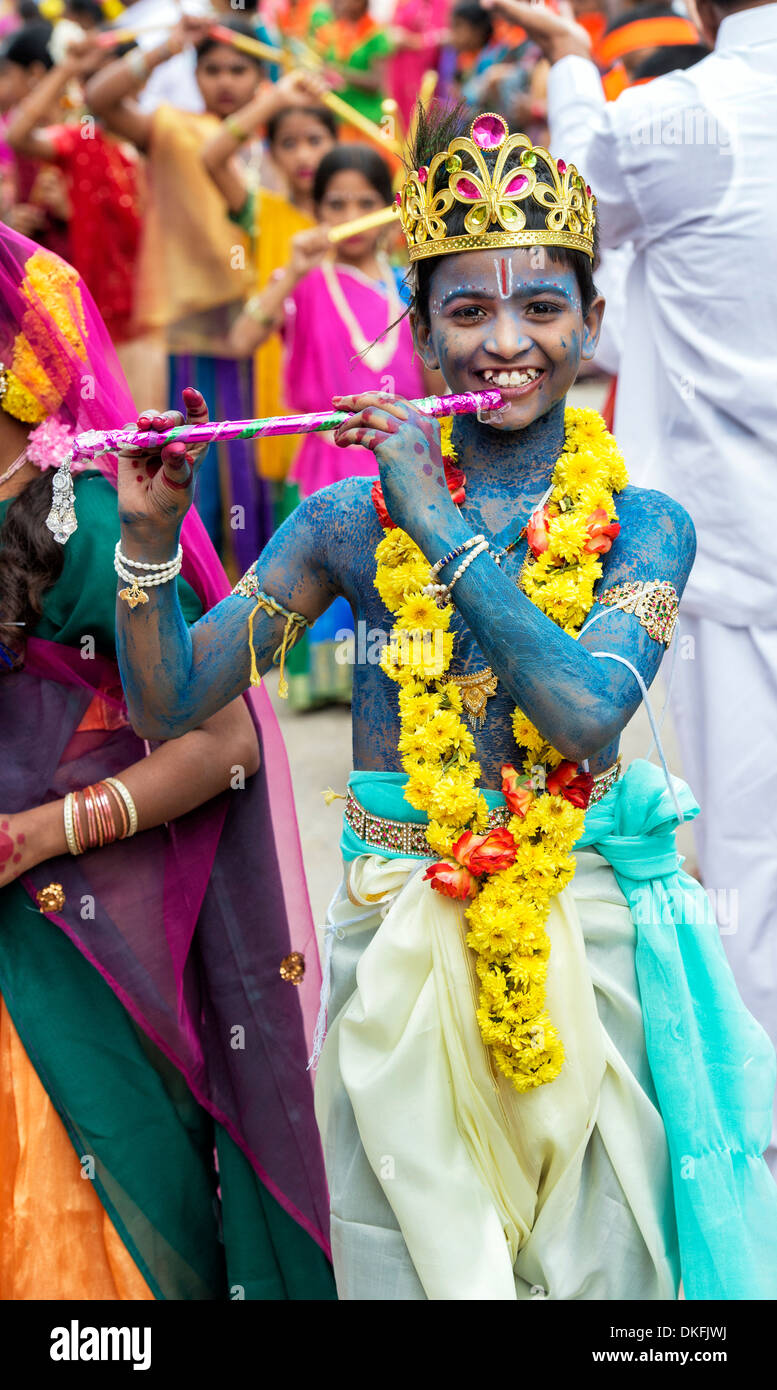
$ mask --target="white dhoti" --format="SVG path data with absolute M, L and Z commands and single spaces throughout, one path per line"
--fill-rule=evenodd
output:
M 333 1255 L 340 1299 L 675 1299 L 680 1280 L 668 1145 L 648 1066 L 635 964 L 635 926 L 607 860 L 590 847 L 579 851 L 574 882 L 553 900 L 547 927 L 551 942 L 546 1006 L 565 1044 L 566 1062 L 557 1080 L 522 1095 L 493 1070 L 476 1022 L 477 983 L 465 938 L 464 909 L 422 882 L 423 862 L 363 854 L 351 863 L 348 882 L 330 911 L 333 936 L 331 1022 L 318 1073 L 315 1099 L 331 1191 Z
M 689 616 L 682 611 L 682 646 L 672 686 L 672 711 L 676 723 L 685 776 L 702 809 L 693 827 L 702 880 L 713 901 L 725 948 L 744 1003 L 777 1045 L 777 628 L 731 627 L 703 617 Z M 777 1105 L 772 1140 L 766 1156 L 777 1178 Z

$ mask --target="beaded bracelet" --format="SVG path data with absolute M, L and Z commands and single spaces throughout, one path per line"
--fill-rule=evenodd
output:
M 483 552 L 489 550 L 489 542 L 483 538 L 481 543 L 472 548 L 458 567 L 446 588 L 446 592 L 448 599 L 457 582 L 462 576 L 471 563 Z
M 73 793 L 68 793 L 64 800 L 64 827 L 66 840 L 69 851 L 71 855 L 76 856 L 82 852 L 82 847 L 76 842 L 74 832 L 73 807 L 75 798 Z
M 72 822 L 73 830 L 73 836 L 76 847 L 76 851 L 79 855 L 84 852 L 86 842 L 81 823 L 81 817 L 77 795 L 72 794 L 72 808 L 73 818 Z
M 481 534 L 469 538 L 462 544 L 450 551 L 433 566 L 430 572 L 430 580 L 424 588 L 423 593 L 430 596 L 447 593 L 449 589 L 449 585 L 439 584 L 435 582 L 439 574 L 445 566 L 476 545 L 483 543 L 487 539 Z
M 143 562 L 126 557 L 121 550 L 120 540 L 115 547 L 115 558 L 124 565 L 128 565 L 136 569 L 152 572 L 161 572 L 181 563 L 183 555 L 182 546 L 179 542 L 176 555 L 169 560 L 164 562 L 155 563 Z
M 119 590 L 119 597 L 127 602 L 133 608 L 139 603 L 148 602 L 148 595 L 140 585 L 141 578 L 146 588 L 161 585 L 175 578 L 181 569 L 183 553 L 180 543 L 175 556 L 171 561 L 159 563 L 150 563 L 131 560 L 122 553 L 120 540 L 115 546 L 114 567 L 117 573 L 131 587 Z M 128 564 L 136 569 L 152 572 L 151 577 L 140 576 L 127 569 Z

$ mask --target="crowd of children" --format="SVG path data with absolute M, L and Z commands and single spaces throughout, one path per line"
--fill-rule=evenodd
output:
M 333 254 L 323 229 L 392 200 L 399 172 L 398 156 L 419 90 L 464 101 L 474 111 L 493 109 L 540 144 L 547 139 L 545 90 L 548 64 L 523 30 L 472 0 L 401 0 L 394 11 L 374 17 L 366 0 L 293 0 L 234 8 L 225 0 L 192 15 L 141 0 L 124 8 L 113 0 L 23 0 L 5 5 L 0 63 L 0 214 L 7 224 L 71 261 L 91 290 L 118 350 L 135 399 L 159 410 L 178 401 L 184 384 L 198 385 L 221 418 L 273 415 L 293 405 L 325 403 L 326 391 L 392 382 L 421 390 L 407 326 L 399 326 L 405 259 L 393 228 L 339 242 Z M 211 450 L 198 482 L 198 510 L 230 572 L 243 571 L 290 507 L 290 484 L 305 494 L 360 463 L 337 459 L 327 440 L 308 441 L 297 464 L 298 441 L 277 439 Z M 604 50 L 610 83 L 640 78 L 629 47 L 627 17 L 655 16 L 656 43 L 686 43 L 666 5 L 597 9 L 580 0 L 575 7 Z M 315 182 L 317 166 L 337 142 L 345 147 L 326 185 Z M 326 352 L 308 335 L 307 314 L 323 335 L 318 310 L 327 306 Z M 331 90 L 340 101 L 335 115 L 324 99 Z M 649 63 L 642 24 L 639 62 Z

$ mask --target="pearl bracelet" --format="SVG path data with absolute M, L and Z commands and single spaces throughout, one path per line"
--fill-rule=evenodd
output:
M 161 585 L 175 578 L 182 568 L 183 548 L 179 543 L 176 555 L 172 560 L 156 564 L 131 560 L 123 554 L 120 547 L 121 543 L 117 541 L 114 556 L 114 567 L 117 573 L 130 587 L 119 591 L 119 597 L 126 601 L 133 608 L 139 603 L 148 602 L 148 595 L 140 586 L 141 576 L 133 573 L 125 567 L 131 565 L 137 569 L 155 572 L 149 577 L 143 577 L 143 583 L 147 588 Z
M 176 555 L 166 562 L 154 563 L 143 562 L 130 559 L 123 554 L 120 548 L 122 542 L 118 541 L 115 548 L 115 558 L 123 564 L 131 566 L 136 569 L 151 571 L 164 571 L 177 564 L 180 570 L 183 554 L 182 545 L 179 543 Z
M 481 538 L 481 542 L 473 547 L 465 557 L 454 573 L 446 588 L 447 596 L 449 597 L 456 583 L 462 576 L 471 563 L 482 553 L 489 550 L 489 543 L 485 538 Z
M 461 545 L 453 549 L 432 566 L 430 573 L 430 580 L 424 588 L 422 593 L 432 597 L 442 594 L 447 594 L 450 586 L 434 582 L 441 571 L 445 566 L 473 547 L 482 543 L 487 539 L 481 534 L 469 538 Z

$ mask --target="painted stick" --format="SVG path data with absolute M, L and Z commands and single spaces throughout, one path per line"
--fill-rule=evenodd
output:
M 95 35 L 95 43 L 97 47 L 107 49 L 135 41 L 139 35 L 155 32 L 169 31 L 170 27 L 169 22 L 161 22 L 157 21 L 152 23 L 129 28 L 105 30 Z
M 73 443 L 72 461 L 132 447 L 155 452 L 168 443 L 179 439 L 193 445 L 224 441 L 328 431 L 336 428 L 350 418 L 350 411 L 329 411 L 299 415 L 279 416 L 247 421 L 212 422 L 175 426 L 164 432 L 119 430 L 109 431 L 90 431 L 80 434 Z M 452 394 L 444 396 L 432 396 L 408 402 L 429 417 L 439 418 L 455 414 L 496 410 L 503 404 L 499 390 Z
M 344 223 L 333 226 L 328 230 L 328 239 L 330 243 L 335 243 L 374 229 L 388 225 L 395 220 L 398 214 L 398 208 L 396 204 L 391 204 L 381 209 Z

